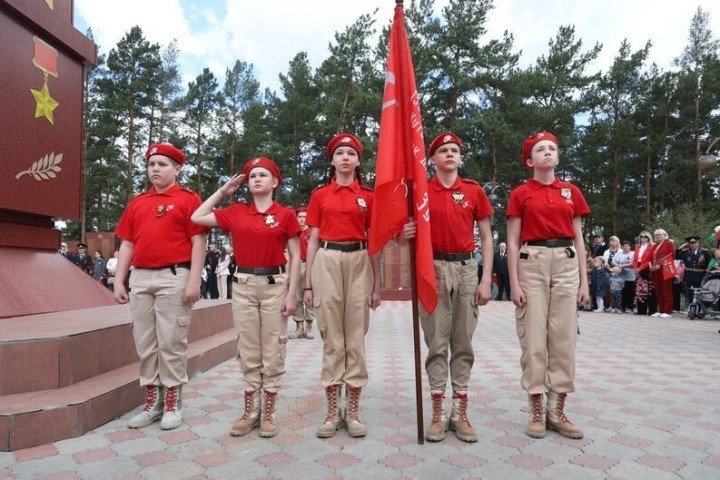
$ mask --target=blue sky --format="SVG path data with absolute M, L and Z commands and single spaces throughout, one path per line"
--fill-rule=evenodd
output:
M 90 26 L 102 53 L 107 54 L 133 25 L 139 25 L 148 39 L 165 47 L 172 39 L 177 38 L 181 54 L 180 65 L 185 85 L 208 66 L 222 82 L 226 68 L 241 60 L 252 64 L 262 87 L 278 91 L 278 74 L 287 72 L 289 61 L 300 51 L 307 51 L 311 65 L 315 68 L 328 56 L 328 48 L 336 31 L 341 31 L 361 15 L 379 9 L 375 16 L 378 28 L 391 21 L 396 0 L 315 0 L 307 2 L 283 0 L 267 1 L 244 0 L 75 0 L 75 27 L 83 33 Z M 671 68 L 673 59 L 681 54 L 686 44 L 691 19 L 698 5 L 711 14 L 710 28 L 716 38 L 720 36 L 720 0 L 547 0 L 540 2 L 529 0 L 495 0 L 495 8 L 489 13 L 487 39 L 500 38 L 505 29 L 515 36 L 515 50 L 522 50 L 521 65 L 529 65 L 548 50 L 548 40 L 556 35 L 559 25 L 576 25 L 576 37 L 582 38 L 586 49 L 598 42 L 604 45 L 600 58 L 591 66 L 594 71 L 608 69 L 624 37 L 629 40 L 633 51 L 642 48 L 647 40 L 653 41 L 650 59 L 666 70 Z M 450 0 L 435 0 L 437 10 L 449 4 Z

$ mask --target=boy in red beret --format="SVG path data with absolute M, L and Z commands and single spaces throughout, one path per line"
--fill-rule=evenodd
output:
M 208 229 L 194 224 L 189 219 L 201 202 L 197 194 L 178 185 L 176 181 L 185 161 L 185 154 L 171 144 L 161 143 L 150 147 L 146 153 L 148 175 L 152 187 L 129 202 L 114 233 L 122 239 L 115 277 L 114 298 L 120 303 L 131 302 L 132 330 L 140 360 L 140 385 L 146 388 L 146 401 L 144 409 L 129 421 L 129 428 L 139 428 L 149 425 L 162 417 L 160 427 L 167 430 L 177 428 L 182 422 L 181 398 L 182 386 L 187 383 L 187 334 L 191 318 L 193 303 L 198 300 L 200 293 L 200 278 Z M 134 268 L 130 281 L 131 292 L 129 296 L 124 284 L 131 264 Z
M 462 163 L 460 139 L 452 133 L 444 133 L 435 138 L 429 147 L 428 154 L 436 169 L 436 175 L 428 184 L 428 190 L 432 248 L 438 293 L 438 304 L 432 315 L 420 308 L 420 319 L 428 352 L 425 364 L 431 390 L 432 418 L 424 437 L 430 441 L 442 441 L 448 428 L 454 431 L 459 439 L 468 442 L 477 442 L 477 434 L 467 417 L 469 380 L 474 360 L 472 338 L 478 322 L 478 307 L 487 304 L 491 298 L 493 243 L 490 221 L 493 210 L 482 187 L 477 182 L 459 177 L 458 170 Z M 483 258 L 487 259 L 479 283 L 476 263 L 474 259 L 475 242 L 474 230 L 475 225 L 479 228 Z M 453 392 L 451 414 L 449 420 L 445 408 L 445 393 L 449 374 Z M 403 229 L 403 238 L 413 238 L 416 233 L 416 223 L 410 222 Z
M 543 131 L 530 135 L 522 146 L 522 163 L 533 172 L 533 178 L 511 191 L 507 215 L 507 247 L 512 300 L 516 307 L 516 326 L 521 348 L 522 387 L 528 394 L 530 417 L 525 431 L 533 438 L 544 438 L 548 426 L 568 438 L 583 438 L 582 430 L 567 419 L 564 409 L 567 394 L 574 391 L 575 353 L 577 330 L 577 306 L 585 304 L 589 297 L 585 248 L 580 220 L 591 213 L 581 191 L 571 183 L 562 181 L 555 177 L 555 169 L 559 162 L 559 142 L 553 133 Z M 547 391 L 547 408 L 544 397 Z
M 237 334 L 237 350 L 245 384 L 245 410 L 240 419 L 233 423 L 230 432 L 231 436 L 243 436 L 258 428 L 260 437 L 269 438 L 277 435 L 276 408 L 277 396 L 285 369 L 286 347 L 288 339 L 286 317 L 295 310 L 299 275 L 299 225 L 292 210 L 274 201 L 273 194 L 283 181 L 276 163 L 269 158 L 261 157 L 249 161 L 245 164 L 242 175 L 235 175 L 204 202 L 192 216 L 193 222 L 210 227 L 215 225 L 232 234 L 237 268 L 233 280 L 233 318 Z M 212 210 L 223 197 L 232 195 L 246 179 L 252 198 L 251 202 L 235 202 L 224 208 Z M 289 255 L 289 274 L 284 253 L 286 247 Z
M 293 319 L 296 323 L 296 331 L 288 337 L 292 339 L 300 338 L 313 339 L 312 329 L 312 325 L 315 319 L 315 314 L 312 308 L 304 305 L 303 300 L 307 253 L 310 235 L 310 227 L 306 224 L 307 212 L 307 208 L 303 206 L 295 209 L 296 217 L 301 227 L 300 240 L 300 258 L 301 262 L 300 271 L 300 279 L 297 297 L 298 304 L 293 314 Z

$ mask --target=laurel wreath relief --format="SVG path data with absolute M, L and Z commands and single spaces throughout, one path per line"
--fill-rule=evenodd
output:
M 56 154 L 54 152 L 48 154 L 34 162 L 28 170 L 20 172 L 16 176 L 16 180 L 25 175 L 30 175 L 37 181 L 49 180 L 56 178 L 57 174 L 62 170 L 59 165 L 62 161 L 63 154 Z

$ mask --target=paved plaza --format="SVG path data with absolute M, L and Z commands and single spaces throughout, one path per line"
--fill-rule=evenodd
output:
M 496 479 L 500 480 L 553 479 L 573 480 L 614 479 L 654 480 L 673 479 L 720 480 L 720 322 L 715 320 L 689 321 L 683 314 L 664 319 L 618 314 L 581 312 L 576 394 L 569 396 L 566 411 L 573 422 L 584 428 L 585 439 L 570 441 L 550 431 L 545 439 L 533 440 L 523 433 L 527 417 L 527 398 L 519 386 L 519 347 L 515 332 L 513 304 L 495 301 L 480 309 L 480 321 L 475 336 L 476 362 L 471 383 L 469 418 L 479 433 L 478 443 L 461 443 L 451 432 L 443 443 L 417 443 L 411 311 L 410 302 L 385 302 L 372 316 L 367 342 L 370 380 L 362 398 L 361 417 L 370 431 L 365 439 L 353 439 L 344 430 L 326 441 L 315 437 L 315 429 L 325 416 L 325 399 L 319 380 L 322 344 L 318 334 L 314 340 L 290 340 L 287 350 L 287 370 L 278 403 L 279 436 L 271 439 L 259 439 L 256 431 L 245 437 L 230 437 L 229 424 L 240 415 L 243 401 L 241 375 L 233 359 L 192 379 L 186 388 L 184 402 L 185 424 L 174 431 L 161 431 L 158 423 L 139 431 L 125 428 L 130 413 L 81 437 L 0 455 L 0 479 Z M 425 424 L 429 418 L 429 400 L 424 398 Z M 430 395 L 423 377 L 425 396 Z

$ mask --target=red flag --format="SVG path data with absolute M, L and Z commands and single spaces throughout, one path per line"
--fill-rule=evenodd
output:
M 427 175 L 422 123 L 412 61 L 404 21 L 403 6 L 397 5 L 395 11 L 390 37 L 379 139 L 375 184 L 375 199 L 373 205 L 369 243 L 369 253 L 377 253 L 392 238 L 399 233 L 409 217 L 407 196 L 411 194 L 414 207 L 412 215 L 417 223 L 417 234 L 415 240 L 415 261 L 417 280 L 418 298 L 427 312 L 433 312 L 437 304 L 437 291 L 435 279 L 430 232 L 427 187 Z M 412 180 L 413 191 L 409 193 L 407 180 Z

